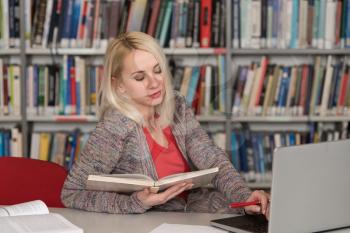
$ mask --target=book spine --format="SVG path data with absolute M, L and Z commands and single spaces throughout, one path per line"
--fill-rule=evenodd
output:
M 206 48 L 210 47 L 211 43 L 211 26 L 212 18 L 211 20 L 212 12 L 212 0 L 202 0 L 201 2 L 201 6 L 200 27 L 200 47 L 202 48 Z

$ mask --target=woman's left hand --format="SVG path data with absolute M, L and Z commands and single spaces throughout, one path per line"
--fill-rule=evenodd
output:
M 269 219 L 270 207 L 269 203 L 270 197 L 270 195 L 262 190 L 255 190 L 251 195 L 246 201 L 247 202 L 255 201 L 259 201 L 260 204 L 258 205 L 253 205 L 244 207 L 246 213 L 249 214 L 261 214 L 261 213 L 265 215 L 267 219 Z

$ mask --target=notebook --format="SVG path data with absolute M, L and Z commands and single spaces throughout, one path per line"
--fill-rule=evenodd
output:
M 233 232 L 242 233 L 253 232 L 286 233 L 326 231 L 326 230 L 346 228 L 350 226 L 349 212 L 350 208 L 350 140 L 340 140 L 340 141 L 311 144 L 279 148 L 274 151 L 273 170 L 271 192 L 270 219 L 269 224 L 262 215 L 252 216 L 247 215 L 222 219 L 211 220 L 211 225 Z

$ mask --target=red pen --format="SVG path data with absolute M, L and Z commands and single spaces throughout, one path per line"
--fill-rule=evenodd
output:
M 230 208 L 237 208 L 253 205 L 259 205 L 260 203 L 260 201 L 252 201 L 250 202 L 235 202 L 230 204 Z

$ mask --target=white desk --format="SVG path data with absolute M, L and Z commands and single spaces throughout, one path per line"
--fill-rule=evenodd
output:
M 210 220 L 218 218 L 228 217 L 234 215 L 222 214 L 190 213 L 164 212 L 149 212 L 142 214 L 127 215 L 98 213 L 84 211 L 65 208 L 62 209 L 58 208 L 50 208 L 50 212 L 54 213 L 58 213 L 62 215 L 74 224 L 84 229 L 84 233 L 147 233 L 163 223 L 199 225 L 209 225 Z M 350 228 L 334 231 L 331 233 L 350 233 Z
M 147 233 L 163 223 L 199 225 L 208 225 L 211 219 L 233 216 L 234 215 L 222 214 L 190 213 L 164 212 L 152 212 L 152 211 L 142 214 L 125 215 L 119 214 L 114 214 L 96 213 L 64 208 L 50 208 L 50 213 L 58 213 L 62 215 L 72 223 L 84 229 L 84 233 Z

